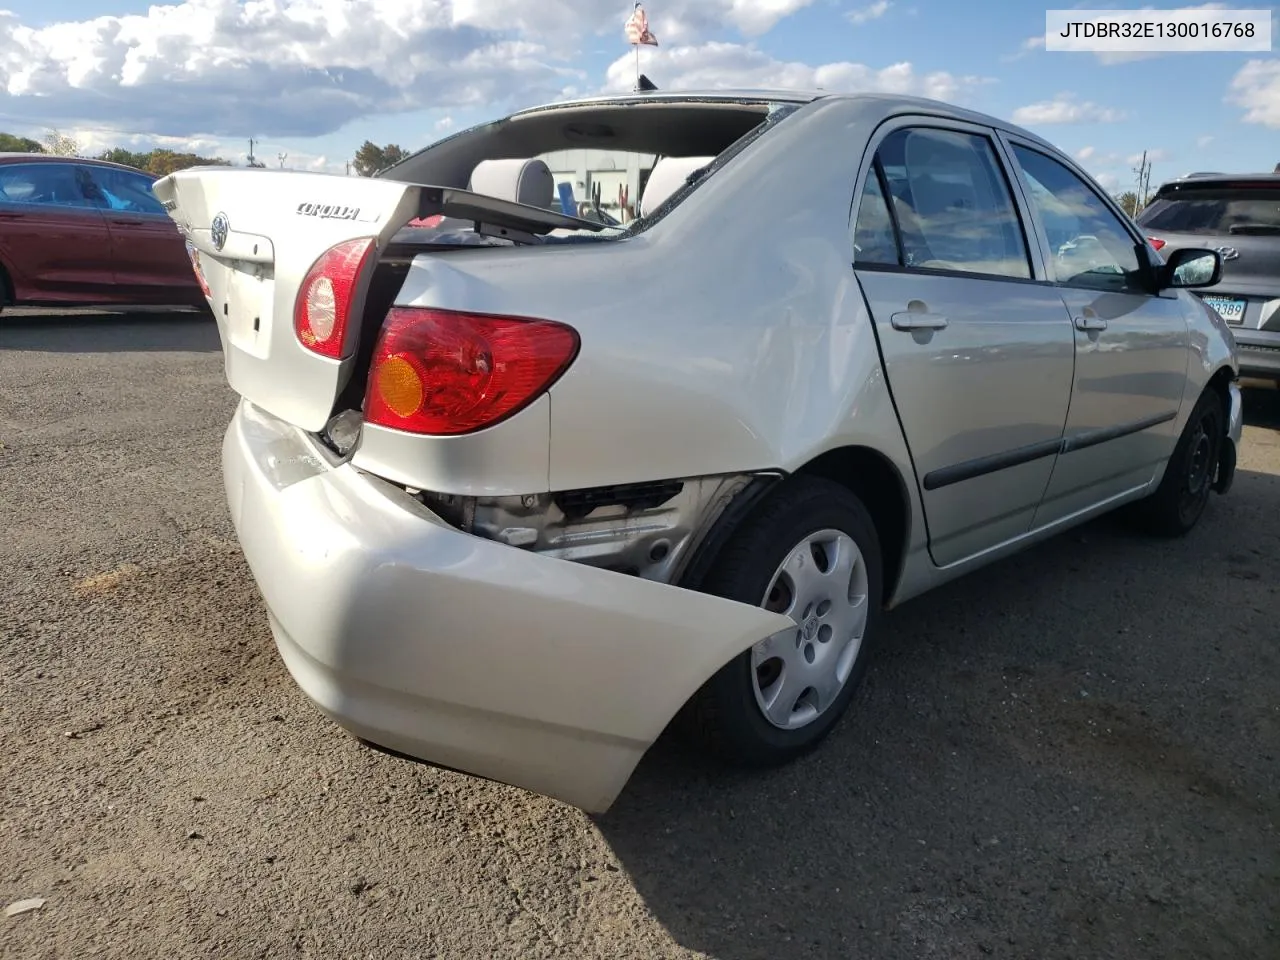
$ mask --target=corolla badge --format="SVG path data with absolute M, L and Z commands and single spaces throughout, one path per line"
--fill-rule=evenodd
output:
M 1239 253 L 1236 248 L 1229 246 L 1216 247 L 1214 251 L 1218 253 L 1224 261 L 1228 261 L 1238 259 Z
M 216 250 L 221 251 L 225 245 L 228 237 L 229 229 L 229 220 L 225 213 L 218 213 L 212 220 L 210 231 L 212 242 Z

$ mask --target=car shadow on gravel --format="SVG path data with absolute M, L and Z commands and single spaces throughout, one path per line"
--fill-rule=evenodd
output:
M 216 325 L 208 311 L 160 311 L 134 312 L 80 311 L 65 313 L 24 311 L 0 313 L 0 351 L 22 351 L 46 353 L 183 352 L 213 352 L 221 349 Z
M 1184 540 L 1155 541 L 1136 535 L 1117 518 L 1103 519 L 912 602 L 885 617 L 887 637 L 849 714 L 819 751 L 784 769 L 751 774 L 708 768 L 667 737 L 654 747 L 612 810 L 595 821 L 655 915 L 682 946 L 721 960 L 786 957 L 1023 957 L 1228 958 L 1272 956 L 1280 934 L 1280 724 L 1273 697 L 1279 687 L 1280 477 L 1242 470 L 1231 496 L 1213 501 L 1205 523 Z

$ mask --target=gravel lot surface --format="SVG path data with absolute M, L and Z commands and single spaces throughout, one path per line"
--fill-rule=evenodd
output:
M 309 706 L 276 659 L 259 599 L 233 538 L 220 486 L 219 443 L 233 406 L 211 322 L 195 316 L 15 315 L 0 317 L 0 773 L 0 906 L 43 897 L 40 908 L 0 920 L 0 957 L 267 958 L 795 957 L 1278 958 L 1280 947 L 1280 391 L 1251 392 L 1240 478 L 1185 541 L 1151 542 L 1106 519 L 904 606 L 886 619 L 891 635 L 848 718 L 819 754 L 775 774 L 744 776 L 704 769 L 665 742 L 652 752 L 612 812 L 597 819 L 542 797 L 377 754 L 343 735 Z

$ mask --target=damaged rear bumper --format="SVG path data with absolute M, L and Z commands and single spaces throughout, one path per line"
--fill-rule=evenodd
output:
M 1213 486 L 1214 491 L 1220 494 L 1226 494 L 1232 487 L 1235 475 L 1238 455 L 1243 433 L 1243 407 L 1242 394 L 1238 382 L 1232 382 L 1228 388 L 1229 402 L 1228 417 L 1225 442 L 1220 452 L 1219 461 Z
M 408 494 L 345 465 L 332 465 L 305 434 L 246 403 L 240 404 L 223 444 L 224 474 L 229 505 L 246 559 L 264 597 L 277 647 L 295 680 L 320 709 L 351 733 L 399 753 L 546 794 L 596 813 L 609 808 L 643 754 L 686 700 L 724 663 L 767 636 L 795 629 L 790 619 L 747 605 L 527 551 L 462 532 L 448 525 Z

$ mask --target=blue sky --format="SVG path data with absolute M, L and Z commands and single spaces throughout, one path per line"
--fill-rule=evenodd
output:
M 264 161 L 287 152 L 286 165 L 338 170 L 364 138 L 418 148 L 455 128 L 534 102 L 628 86 L 632 74 L 621 26 L 630 6 L 627 0 L 222 0 L 188 0 L 161 8 L 132 0 L 0 0 L 0 85 L 0 129 L 37 135 L 55 124 L 93 149 L 116 143 L 140 148 L 159 143 L 241 158 L 252 135 Z M 659 86 L 772 85 L 892 89 L 937 96 L 1017 121 L 1076 154 L 1109 190 L 1132 184 L 1135 154 L 1151 152 L 1154 182 L 1194 170 L 1271 170 L 1280 160 L 1280 59 L 1273 53 L 1181 53 L 1111 62 L 1091 53 L 1049 53 L 1032 45 L 1044 32 L 1044 4 L 977 0 L 962 4 L 921 0 L 654 0 L 645 5 L 661 47 L 646 51 L 646 71 Z

